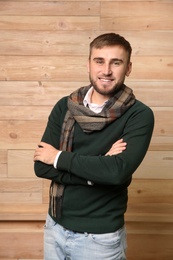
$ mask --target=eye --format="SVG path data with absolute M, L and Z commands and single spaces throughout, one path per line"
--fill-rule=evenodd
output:
M 97 62 L 95 63 L 102 65 L 104 63 L 103 60 L 99 59 L 95 61 Z
M 118 66 L 122 63 L 120 61 L 116 61 L 112 64 L 116 65 L 114 66 Z
M 104 59 L 100 58 L 94 58 L 93 60 L 96 64 L 101 65 L 105 64 L 104 63 Z
M 113 63 L 115 66 L 120 66 L 122 63 L 122 61 L 117 59 L 118 60 L 114 60 Z

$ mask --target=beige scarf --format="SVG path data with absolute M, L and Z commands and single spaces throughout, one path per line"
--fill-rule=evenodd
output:
M 74 130 L 74 126 L 75 120 L 79 124 L 83 131 L 88 134 L 92 132 L 101 130 L 121 116 L 135 103 L 135 97 L 132 90 L 124 85 L 119 89 L 118 89 L 115 95 L 109 99 L 105 106 L 101 112 L 97 114 L 92 111 L 87 107 L 86 108 L 83 104 L 84 97 L 91 86 L 84 87 L 80 88 L 71 94 L 68 98 L 68 109 L 66 113 L 62 127 L 61 135 L 60 140 L 60 150 L 65 151 L 72 151 L 72 145 Z M 50 189 L 50 208 L 52 217 L 60 218 L 61 216 L 63 195 L 65 186 L 61 184 L 52 181 Z

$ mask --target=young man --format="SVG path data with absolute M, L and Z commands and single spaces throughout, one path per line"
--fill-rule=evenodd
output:
M 38 177 L 46 178 L 51 180 L 49 209 L 45 227 L 44 260 L 114 260 L 126 259 L 126 234 L 124 222 L 124 216 L 127 206 L 127 191 L 132 179 L 132 175 L 142 161 L 147 151 L 153 131 L 154 119 L 151 109 L 136 99 L 131 89 L 124 84 L 125 77 L 129 76 L 132 68 L 131 57 L 131 47 L 128 41 L 121 36 L 113 33 L 109 33 L 98 36 L 90 43 L 90 52 L 88 64 L 88 71 L 91 84 L 89 86 L 80 88 L 69 96 L 58 101 L 50 114 L 47 126 L 41 141 L 35 151 L 34 157 L 35 165 L 35 172 Z

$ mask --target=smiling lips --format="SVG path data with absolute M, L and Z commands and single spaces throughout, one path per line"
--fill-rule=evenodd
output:
M 100 78 L 98 79 L 104 82 L 110 82 L 114 80 L 115 79 L 108 79 L 104 78 Z

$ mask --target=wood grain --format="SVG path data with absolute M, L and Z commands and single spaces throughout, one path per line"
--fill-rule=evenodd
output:
M 16 106 L 16 110 L 18 106 L 33 106 L 34 110 L 36 107 L 34 106 L 42 106 L 42 108 L 49 106 L 52 108 L 57 101 L 64 96 L 71 94 L 74 90 L 82 86 L 86 86 L 90 83 L 87 78 L 86 81 L 76 82 L 74 81 L 70 82 L 46 81 L 48 82 L 40 81 L 2 81 L 0 89 L 0 106 Z M 173 103 L 172 99 L 173 93 L 172 81 L 162 80 L 133 80 L 130 78 L 126 78 L 126 85 L 132 88 L 137 99 L 143 102 L 151 107 L 172 107 Z M 36 118 L 39 114 L 34 113 Z M 8 114 L 5 116 L 8 117 Z
M 101 2 L 101 26 L 100 24 L 102 30 L 119 30 L 119 28 L 125 31 L 128 25 L 128 30 L 173 30 L 173 18 L 171 14 L 173 13 L 173 7 L 171 1 L 142 1 L 142 5 L 140 1 L 134 1 L 130 2 L 126 1 L 110 1 L 109 4 L 106 2 Z
M 0 43 L 0 55 L 41 55 L 50 56 L 57 55 L 64 56 L 64 51 L 66 55 L 88 55 L 88 48 L 90 41 L 100 33 L 98 29 L 99 22 L 98 18 L 92 17 L 89 19 L 86 17 L 58 18 L 64 20 L 64 26 L 63 30 L 58 27 L 60 22 L 57 17 L 35 17 L 31 20 L 29 15 L 27 20 L 22 22 L 20 17 L 13 16 L 15 17 L 8 16 L 9 20 L 5 22 L 1 20 L 0 27 L 3 38 Z M 153 38 L 153 31 L 121 31 L 119 30 L 115 32 L 121 34 L 130 41 L 133 51 L 133 56 L 156 56 L 160 55 L 161 56 L 172 55 L 173 51 L 172 41 L 173 43 L 173 33 L 169 31 L 156 31 Z M 50 20 L 49 22 L 49 18 L 53 19 L 56 21 Z M 91 31 L 93 27 L 96 31 Z M 18 19 L 20 19 L 20 25 Z M 72 27 L 69 27 L 69 23 Z M 101 32 L 105 33 L 106 31 Z
M 36 15 L 45 16 L 49 15 L 54 16 L 62 15 L 71 16 L 69 15 L 79 16 L 84 15 L 89 16 L 98 15 L 99 13 L 99 1 L 80 1 L 82 2 L 70 1 L 65 2 L 63 1 L 33 1 L 28 1 L 27 4 L 22 1 L 20 1 L 17 5 L 17 1 L 0 1 L 0 15 L 20 15 L 24 16 L 29 15 L 35 16 Z
M 70 77 L 71 81 L 84 81 L 88 80 L 88 75 L 86 66 L 87 62 L 87 57 L 85 56 L 76 57 L 72 56 L 59 56 L 58 58 L 54 56 L 42 57 L 44 56 L 0 56 L 1 69 L 0 80 L 3 81 L 11 81 L 17 80 L 21 81 L 25 80 L 30 81 L 34 80 L 35 81 L 67 81 Z M 145 78 L 153 80 L 167 80 L 172 81 L 173 79 L 172 69 L 173 65 L 171 56 L 155 57 L 157 56 L 134 56 L 133 59 L 134 66 L 130 77 L 134 79 L 144 80 Z M 161 72 L 164 70 L 164 73 Z
M 173 1 L 169 0 L 136 0 L 106 0 L 98 1 L 76 0 L 72 1 L 48 0 L 1 0 L 0 5 L 0 242 L 0 260 L 43 260 L 43 228 L 48 209 L 49 189 L 50 181 L 41 179 L 35 176 L 33 165 L 33 153 L 44 131 L 49 114 L 56 102 L 76 89 L 89 84 L 87 65 L 90 42 L 99 34 L 110 32 L 115 32 L 124 36 L 132 45 L 132 73 L 126 80 L 126 84 L 133 89 L 136 98 L 152 108 L 155 118 L 155 126 L 153 136 L 147 153 L 142 163 L 133 175 L 133 180 L 129 190 L 129 201 L 127 211 L 125 215 L 128 238 L 128 245 L 127 256 L 129 260 L 164 260 L 173 259 L 173 249 L 172 245 L 173 235 L 173 189 L 173 119 L 173 15 Z

